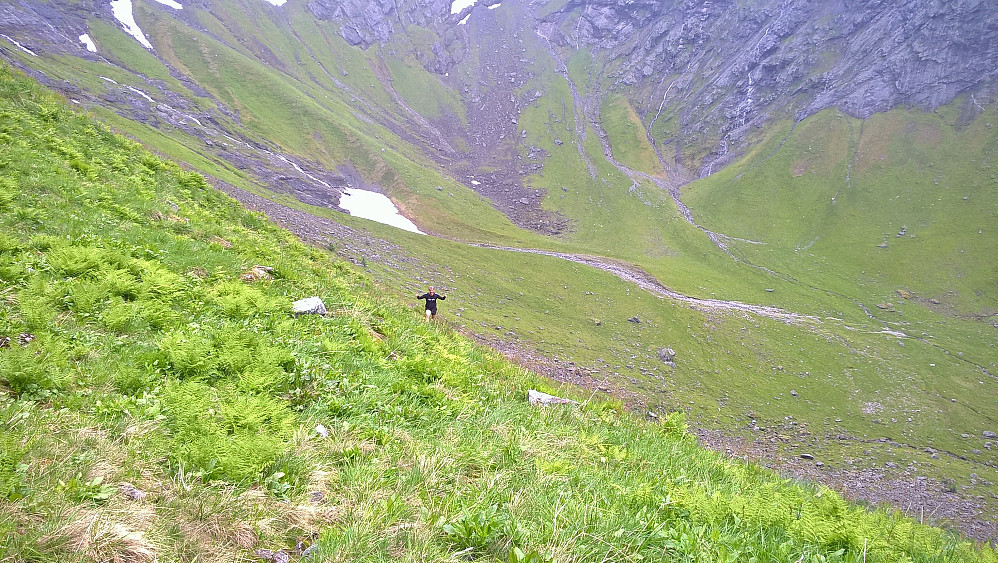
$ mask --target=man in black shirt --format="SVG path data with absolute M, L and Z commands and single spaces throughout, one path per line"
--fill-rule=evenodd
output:
M 428 292 L 417 296 L 416 298 L 420 300 L 425 300 L 425 310 L 426 320 L 429 321 L 435 318 L 437 311 L 437 305 L 436 303 L 437 299 L 443 300 L 447 297 L 442 294 L 436 294 L 433 287 L 429 287 Z

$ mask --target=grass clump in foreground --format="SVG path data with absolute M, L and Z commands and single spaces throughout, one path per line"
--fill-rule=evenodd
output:
M 70 109 L 4 67 L 0 75 L 0 337 L 11 338 L 0 351 L 0 416 L 6 424 L 0 443 L 0 561 L 248 561 L 256 549 L 281 549 L 307 560 L 352 561 L 635 561 L 644 559 L 707 561 L 996 561 L 995 552 L 893 513 L 850 505 L 829 489 L 788 481 L 754 465 L 737 463 L 700 448 L 677 413 L 656 424 L 636 420 L 613 402 L 587 402 L 580 408 L 537 409 L 525 404 L 526 389 L 551 385 L 448 330 L 424 322 L 407 307 L 380 299 L 365 280 L 211 189 L 202 178 L 156 158 Z M 288 312 L 291 299 L 319 294 L 334 314 L 294 318 Z M 246 281 L 239 276 L 256 263 L 274 268 L 269 279 Z

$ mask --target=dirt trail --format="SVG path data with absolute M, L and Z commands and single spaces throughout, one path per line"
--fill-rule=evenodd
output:
M 730 311 L 743 312 L 792 324 L 805 324 L 818 325 L 822 321 L 817 317 L 790 312 L 779 308 L 727 300 L 697 298 L 681 294 L 662 285 L 656 278 L 638 268 L 595 256 L 531 249 L 476 244 L 477 247 L 513 252 L 527 253 L 555 257 L 592 267 L 612 274 L 622 280 L 634 283 L 646 291 L 655 295 L 688 304 L 695 309 L 705 311 Z

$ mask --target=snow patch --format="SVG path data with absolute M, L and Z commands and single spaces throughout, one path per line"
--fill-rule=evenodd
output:
M 498 8 L 501 6 L 501 3 L 498 3 L 488 6 L 488 9 L 491 10 Z
M 153 47 L 135 21 L 132 9 L 132 0 L 111 0 L 110 4 L 114 16 L 124 28 L 126 32 L 130 34 L 146 48 L 152 50 Z
M 117 85 L 119 83 L 118 82 L 111 78 L 103 76 L 99 76 L 99 78 L 110 83 Z
M 86 46 L 87 51 L 95 53 L 98 51 L 95 44 L 88 34 L 84 34 L 79 36 L 79 40 Z
M 180 3 L 173 0 L 154 0 L 159 3 L 170 7 L 179 10 L 180 10 L 184 7 Z
M 19 48 L 23 51 L 33 56 L 38 56 L 36 53 L 19 43 L 19 42 L 4 34 L 0 36 L 6 39 Z
M 422 234 L 413 222 L 400 214 L 392 201 L 385 195 L 375 192 L 354 188 L 346 188 L 339 205 L 353 216 L 364 218 L 409 231 Z
M 453 0 L 451 7 L 451 14 L 458 14 L 466 8 L 474 5 L 477 0 Z
M 465 25 L 469 19 L 471 15 L 470 12 L 469 14 L 459 21 L 458 25 Z
M 287 0 L 264 0 L 271 4 L 279 7 L 284 5 L 285 4 Z

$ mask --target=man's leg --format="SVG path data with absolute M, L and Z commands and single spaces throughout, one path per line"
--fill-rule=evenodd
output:
M 431 310 L 427 309 L 425 311 L 426 321 L 428 322 L 431 320 L 432 314 Z

